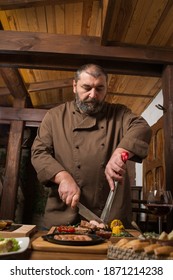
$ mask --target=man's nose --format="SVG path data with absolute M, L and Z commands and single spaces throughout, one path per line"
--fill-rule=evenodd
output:
M 92 88 L 90 91 L 89 97 L 94 98 L 98 97 L 97 96 L 97 92 L 95 88 Z

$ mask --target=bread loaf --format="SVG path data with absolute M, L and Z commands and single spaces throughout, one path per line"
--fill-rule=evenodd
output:
M 144 241 L 146 242 L 142 242 L 135 244 L 132 245 L 132 249 L 135 251 L 141 251 L 147 246 L 150 244 L 149 241 Z
M 160 248 L 160 245 L 156 243 L 155 244 L 151 244 L 143 248 L 145 253 L 150 254 L 154 253 L 154 249 L 158 248 L 159 246 Z
M 173 229 L 168 235 L 168 240 L 173 240 Z
M 129 240 L 125 238 L 123 238 L 119 240 L 115 245 L 115 247 L 120 248 L 124 246 L 125 244 L 129 242 Z
M 166 245 L 168 246 L 161 246 L 157 248 L 154 249 L 154 253 L 157 255 L 168 255 L 173 252 L 173 246 L 172 246 Z

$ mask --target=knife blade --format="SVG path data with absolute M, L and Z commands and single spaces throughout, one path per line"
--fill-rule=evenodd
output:
M 94 220 L 100 223 L 103 223 L 102 219 L 100 218 L 90 210 L 82 204 L 83 203 L 78 202 L 77 206 L 79 210 L 79 214 L 87 220 L 89 221 Z
M 100 217 L 103 222 L 103 223 L 107 224 L 108 222 L 109 215 L 111 210 L 112 204 L 117 191 L 118 186 L 118 182 L 116 180 L 114 183 L 114 190 L 110 190 L 105 206 L 102 212 L 101 217 Z M 126 162 L 128 160 L 129 154 L 127 152 L 123 152 L 121 155 L 123 161 Z
M 117 189 L 118 185 L 118 182 L 115 182 L 115 186 L 113 191 L 112 189 L 109 193 L 105 206 L 103 210 L 100 218 L 102 219 L 103 223 L 107 224 L 108 220 L 112 205 Z

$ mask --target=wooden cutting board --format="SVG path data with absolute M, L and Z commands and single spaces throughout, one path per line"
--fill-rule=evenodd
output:
M 48 251 L 61 252 L 80 253 L 103 254 L 107 254 L 108 246 L 113 240 L 110 239 L 108 242 L 107 240 L 103 243 L 95 245 L 83 246 L 75 246 L 63 245 L 51 243 L 47 241 L 43 240 L 43 238 L 42 237 L 38 237 L 31 243 L 32 249 L 40 251 Z M 127 230 L 134 236 L 138 236 L 139 234 L 140 233 L 135 230 Z M 54 232 L 55 228 L 56 227 L 52 227 L 47 234 L 50 234 Z
M 48 251 L 61 252 L 80 253 L 89 253 L 98 254 L 102 253 L 103 254 L 107 254 L 108 244 L 107 240 L 103 243 L 95 245 L 83 246 L 77 246 L 63 245 L 51 243 L 47 241 L 43 240 L 43 238 L 41 237 L 39 237 L 36 239 L 31 243 L 32 249 L 42 251 Z
M 19 225 L 15 224 L 16 228 L 16 230 L 14 226 L 14 230 L 10 231 L 12 230 L 4 230 L 0 231 L 0 237 L 4 238 L 19 237 L 24 237 L 29 236 L 35 232 L 36 230 L 36 225 Z

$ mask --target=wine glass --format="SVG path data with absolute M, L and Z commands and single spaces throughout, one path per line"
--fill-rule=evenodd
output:
M 159 234 L 161 234 L 162 230 L 162 218 L 170 213 L 173 207 L 173 200 L 172 196 L 171 191 L 167 191 L 162 189 L 152 189 L 154 190 L 150 190 L 147 197 L 146 206 L 148 208 L 149 212 L 158 217 Z

